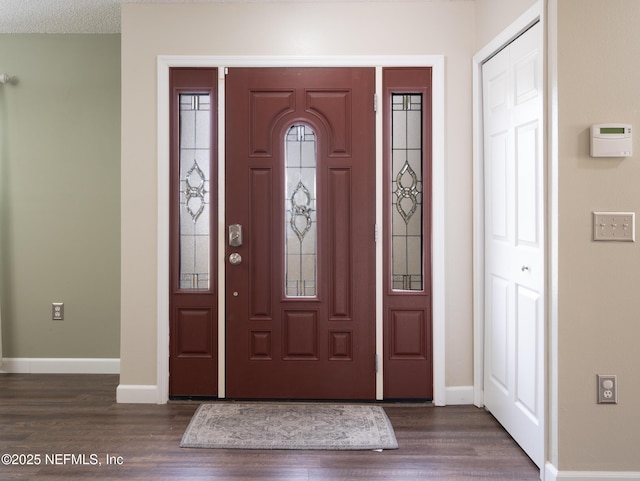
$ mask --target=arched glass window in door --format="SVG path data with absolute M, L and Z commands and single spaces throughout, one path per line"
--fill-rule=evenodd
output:
M 316 297 L 317 273 L 316 193 L 316 134 L 308 125 L 293 125 L 285 134 L 285 226 L 285 292 L 287 297 Z

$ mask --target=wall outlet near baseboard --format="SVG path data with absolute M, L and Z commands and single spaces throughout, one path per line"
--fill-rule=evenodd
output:
M 52 303 L 52 320 L 64 320 L 64 303 L 57 302 L 53 302 L 55 303 Z
M 617 404 L 617 375 L 597 375 L 598 391 L 598 404 Z

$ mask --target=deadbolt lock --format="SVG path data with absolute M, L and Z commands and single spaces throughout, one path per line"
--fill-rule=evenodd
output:
M 228 226 L 228 240 L 229 246 L 238 247 L 242 246 L 242 226 L 239 224 L 233 224 Z

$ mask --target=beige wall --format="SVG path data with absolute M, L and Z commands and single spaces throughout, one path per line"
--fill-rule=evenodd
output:
M 446 224 L 446 385 L 451 386 L 471 386 L 472 376 L 471 210 L 471 57 L 473 53 L 474 5 L 472 1 L 435 2 L 246 3 L 184 4 L 170 5 L 148 4 L 122 4 L 122 119 L 122 323 L 121 350 L 122 384 L 156 384 L 156 284 L 157 280 L 156 201 L 156 60 L 158 55 L 446 55 L 446 61 Z
M 119 242 L 120 230 L 120 35 L 0 35 L 0 69 L 18 78 L 17 85 L 0 85 L 0 294 L 2 302 L 3 357 L 42 358 L 119 358 L 120 294 Z M 65 302 L 65 321 L 51 321 L 51 305 L 53 301 Z
M 475 24 L 475 50 L 481 49 L 502 31 L 512 23 L 523 13 L 537 2 L 537 0 L 475 0 L 476 7 Z
M 640 338 L 640 243 L 592 242 L 591 211 L 602 210 L 640 212 L 640 143 L 636 132 L 633 159 L 596 159 L 589 156 L 589 128 L 592 123 L 624 122 L 640 128 L 640 39 L 637 22 L 640 17 L 640 3 L 636 0 L 559 0 L 558 4 L 559 180 L 559 231 L 558 394 L 559 420 L 558 429 L 559 467 L 563 470 L 621 470 L 640 471 L 640 411 L 637 405 L 640 393 L 638 342 Z M 596 373 L 619 375 L 619 405 L 596 405 Z

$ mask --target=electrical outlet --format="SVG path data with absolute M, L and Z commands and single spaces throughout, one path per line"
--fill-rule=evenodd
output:
M 52 320 L 64 320 L 64 303 L 61 303 L 56 302 L 52 303 Z
M 617 379 L 616 375 L 597 375 L 598 391 L 598 404 L 608 403 L 617 404 Z
M 635 212 L 593 212 L 593 240 L 598 241 L 624 241 L 635 242 Z

